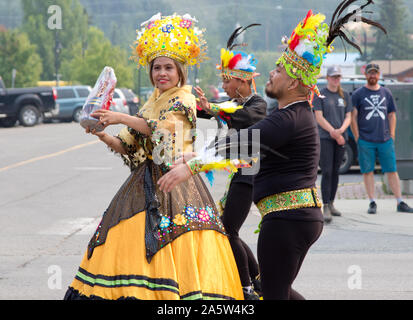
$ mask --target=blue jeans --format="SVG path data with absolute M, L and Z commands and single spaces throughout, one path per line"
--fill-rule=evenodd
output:
M 389 139 L 388 141 L 381 143 L 370 142 L 360 139 L 358 141 L 358 154 L 360 169 L 361 173 L 365 174 L 374 171 L 376 156 L 378 156 L 381 167 L 383 173 L 392 172 L 396 172 L 397 170 L 395 152 L 394 143 L 393 139 Z

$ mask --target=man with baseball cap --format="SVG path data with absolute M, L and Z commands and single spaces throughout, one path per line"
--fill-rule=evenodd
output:
M 370 200 L 368 211 L 369 214 L 376 214 L 377 206 L 374 196 L 374 171 L 376 156 L 377 153 L 383 174 L 386 173 L 390 187 L 397 200 L 397 211 L 413 213 L 413 208 L 409 207 L 402 199 L 401 195 L 400 180 L 397 172 L 394 143 L 396 128 L 396 106 L 392 95 L 389 89 L 381 86 L 378 82 L 380 77 L 380 68 L 378 64 L 371 63 L 366 66 L 365 73 L 367 82 L 366 85 L 356 90 L 352 96 L 352 101 L 354 108 L 352 114 L 352 121 L 351 128 L 355 139 L 358 145 L 358 153 L 360 168 L 368 196 Z

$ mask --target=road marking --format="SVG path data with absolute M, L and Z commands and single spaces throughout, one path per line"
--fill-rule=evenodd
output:
M 0 168 L 0 172 L 1 172 L 15 168 L 28 164 L 42 160 L 62 155 L 63 154 L 89 146 L 95 144 L 99 142 L 99 140 L 95 141 L 94 141 L 83 144 L 77 145 L 67 149 L 54 153 L 42 156 L 37 157 L 27 160 L 16 163 L 2 168 Z
M 94 171 L 113 170 L 113 168 L 111 167 L 75 167 L 74 170 L 81 171 Z
M 74 234 L 79 235 L 92 235 L 95 231 L 102 217 L 97 218 L 93 218 L 81 217 L 82 218 L 70 219 L 63 219 L 58 221 L 48 228 L 37 233 L 43 235 L 60 235 L 65 236 Z

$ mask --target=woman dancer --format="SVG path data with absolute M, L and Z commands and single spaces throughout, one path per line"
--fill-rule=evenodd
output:
M 198 29 L 194 34 L 194 19 L 188 15 L 162 17 L 158 14 L 143 24 L 136 43 L 136 57 L 140 65 L 148 65 L 151 81 L 155 88 L 153 94 L 136 117 L 104 110 L 97 111 L 93 114 L 104 127 L 114 124 L 127 125 L 115 138 L 103 132 L 91 131 L 114 151 L 120 154 L 132 172 L 113 199 L 103 216 L 102 220 L 91 240 L 74 280 L 65 295 L 65 299 L 161 299 L 165 300 L 186 299 L 243 299 L 243 294 L 238 273 L 234 272 L 236 265 L 229 242 L 211 195 L 200 177 L 194 177 L 169 194 L 160 191 L 156 182 L 168 169 L 168 164 L 184 152 L 193 152 L 193 142 L 191 129 L 195 129 L 195 98 L 191 93 L 191 87 L 186 85 L 186 66 L 202 63 L 204 52 L 204 43 Z

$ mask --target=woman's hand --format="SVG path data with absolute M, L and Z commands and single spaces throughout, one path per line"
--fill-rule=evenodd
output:
M 122 113 L 110 111 L 111 110 L 106 110 L 100 109 L 91 114 L 91 116 L 99 120 L 100 121 L 96 124 L 98 125 L 100 124 L 105 128 L 110 125 L 114 125 L 122 123 L 123 115 Z
M 180 164 L 175 164 L 171 166 L 172 169 L 167 173 L 160 178 L 157 183 L 159 187 L 160 190 L 166 192 L 171 192 L 175 186 L 184 181 L 188 180 L 192 175 L 191 171 L 186 163 L 182 163 Z
M 196 93 L 199 98 L 199 104 L 202 109 L 207 112 L 210 113 L 212 112 L 208 101 L 203 91 L 200 87 L 194 87 L 194 89 Z
M 186 152 L 188 153 L 183 153 L 179 158 L 178 157 L 174 163 L 174 165 L 176 165 L 180 164 L 185 163 L 193 158 L 197 156 L 198 155 L 194 152 Z
M 96 132 L 96 129 L 89 130 L 91 129 L 88 126 L 85 130 L 85 132 L 89 134 L 89 133 L 94 135 L 98 137 L 99 139 L 103 141 L 104 139 L 107 135 L 104 131 Z

